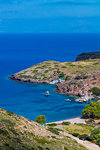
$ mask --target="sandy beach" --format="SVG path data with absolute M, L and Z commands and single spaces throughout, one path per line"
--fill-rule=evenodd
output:
M 72 124 L 77 124 L 82 123 L 86 124 L 85 120 L 86 121 L 87 120 L 80 117 L 76 117 L 76 118 L 69 119 L 58 121 L 48 123 L 48 124 L 52 123 L 61 124 L 63 122 L 70 122 Z

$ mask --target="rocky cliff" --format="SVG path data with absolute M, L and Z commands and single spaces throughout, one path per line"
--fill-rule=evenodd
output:
M 100 88 L 100 71 L 96 71 L 94 72 L 94 71 L 90 73 L 92 74 L 88 74 L 87 72 L 87 76 L 83 76 L 83 77 L 82 79 L 82 75 L 76 76 L 77 77 L 70 79 L 72 80 L 66 81 L 61 82 L 63 83 L 58 84 L 55 91 L 61 93 L 63 93 L 67 95 L 80 96 L 86 95 L 93 96 L 93 95 L 90 91 L 90 89 L 94 88 L 92 87 L 96 87 Z
M 94 59 L 100 58 L 100 51 L 95 52 L 83 53 L 77 56 L 76 61 L 81 61 L 85 60 Z

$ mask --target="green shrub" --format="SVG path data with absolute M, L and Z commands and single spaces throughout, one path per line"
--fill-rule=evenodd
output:
M 19 135 L 16 131 L 15 129 L 11 128 L 8 129 L 15 135 Z
M 80 65 L 77 67 L 82 68 L 84 67 Z
M 88 142 L 89 141 L 93 141 L 92 142 L 95 140 L 97 141 L 100 139 L 100 135 L 93 134 L 87 137 Z
M 92 133 L 93 134 L 100 134 L 100 128 L 97 128 L 93 130 Z
M 5 123 L 7 126 L 14 127 L 15 123 L 14 121 L 11 121 L 7 119 L 2 119 L 3 123 Z
M 80 76 L 76 76 L 75 79 L 78 80 L 82 79 L 82 77 Z
M 94 123 L 94 119 L 91 118 L 87 120 L 86 123 L 89 124 Z
M 59 76 L 60 77 L 64 78 L 65 75 L 62 71 Z
M 100 138 L 99 138 L 96 143 L 98 145 L 99 145 L 100 148 Z
M 68 148 L 64 147 L 64 150 L 68 150 Z
M 76 76 L 75 79 L 78 80 L 83 79 L 87 79 L 89 77 L 87 76 Z
M 49 70 L 45 70 L 44 73 L 48 73 Z
M 100 102 L 92 102 L 84 107 L 86 108 L 82 110 L 82 116 L 85 118 L 94 118 L 92 119 L 96 118 L 100 118 Z
M 69 122 L 63 122 L 62 125 L 69 125 L 71 123 Z
M 92 85 L 95 85 L 96 83 L 97 82 L 93 82 Z
M 38 71 L 39 70 L 34 70 L 33 73 L 37 73 Z
M 72 135 L 76 137 L 79 137 L 79 133 L 73 133 Z
M 0 134 L 7 136 L 9 134 L 7 130 L 4 129 L 0 129 Z
M 46 150 L 50 150 L 47 146 L 46 149 Z
M 28 75 L 20 75 L 19 78 L 26 78 L 24 79 L 32 78 L 32 76 Z
M 47 77 L 43 77 L 43 80 L 47 80 Z
M 88 91 L 92 92 L 94 95 L 99 96 L 100 94 L 100 89 L 98 87 L 94 87 Z
M 70 76 L 66 76 L 65 81 L 67 80 L 71 80 L 71 77 Z
M 87 134 L 83 134 L 78 136 L 80 138 L 78 139 L 85 140 L 89 137 L 88 136 Z
M 82 76 L 83 79 L 87 79 L 89 77 L 87 76 Z
M 44 149 L 40 146 L 38 146 L 38 148 L 39 150 L 43 150 Z
M 66 66 L 62 66 L 62 68 L 68 68 Z
M 13 116 L 15 114 L 13 112 L 7 111 L 6 111 L 9 116 Z
M 63 130 L 59 128 L 54 128 L 58 131 L 63 131 Z
M 36 137 L 34 138 L 39 144 L 40 142 L 43 146 L 45 143 L 49 144 L 49 142 L 46 138 L 42 138 Z
M 57 135 L 59 135 L 59 131 L 57 129 L 53 128 L 49 128 L 48 130 L 53 133 Z
M 56 123 L 53 123 L 49 124 L 46 125 L 50 126 L 57 126 L 57 124 Z
M 61 73 L 61 71 L 59 70 L 57 70 L 57 73 Z
M 56 138 L 56 136 L 51 136 L 52 138 Z
M 41 74 L 41 76 L 45 76 L 45 74 Z

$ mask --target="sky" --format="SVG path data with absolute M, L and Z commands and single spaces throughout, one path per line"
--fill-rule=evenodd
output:
M 100 0 L 0 0 L 0 33 L 100 33 Z

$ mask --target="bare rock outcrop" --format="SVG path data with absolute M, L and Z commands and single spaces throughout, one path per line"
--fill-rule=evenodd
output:
M 65 81 L 57 85 L 55 91 L 61 93 L 63 93 L 67 95 L 80 96 L 82 96 L 86 94 L 91 95 L 93 94 L 89 91 L 89 90 L 94 87 L 96 87 L 100 88 L 100 73 L 99 71 L 97 72 L 91 72 L 91 76 L 90 74 L 87 79 L 78 79 L 80 80 L 73 79 L 69 81 Z

